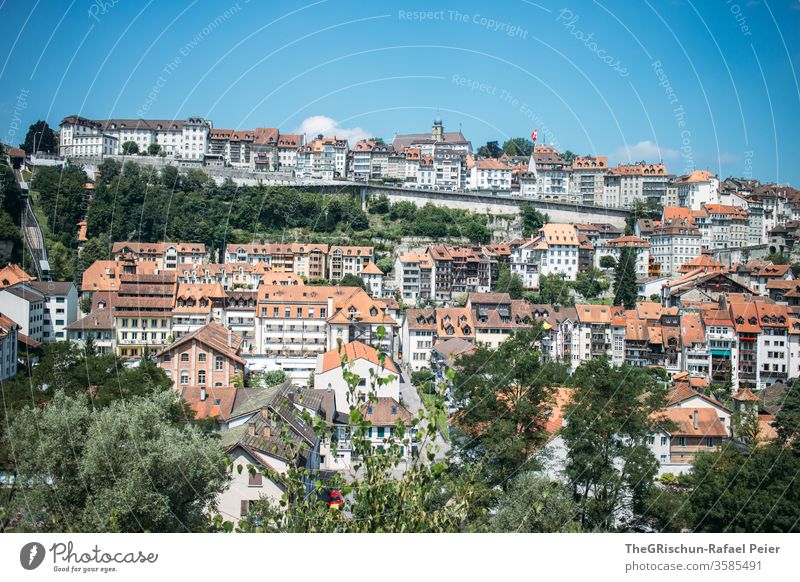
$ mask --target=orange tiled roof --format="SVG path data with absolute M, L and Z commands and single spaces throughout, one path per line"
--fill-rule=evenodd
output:
M 676 428 L 671 429 L 670 434 L 680 436 L 707 437 L 719 437 L 723 438 L 728 436 L 727 430 L 720 420 L 716 410 L 708 407 L 694 409 L 690 408 L 670 408 L 663 410 L 660 414 L 667 419 L 673 422 Z M 695 417 L 696 416 L 697 425 L 695 428 Z
M 341 367 L 343 358 L 348 364 L 359 359 L 363 359 L 377 366 L 381 366 L 378 351 L 374 348 L 359 341 L 352 341 L 338 348 L 330 350 L 321 355 L 322 361 L 322 365 L 321 372 L 326 372 Z M 389 356 L 386 356 L 383 364 L 384 369 L 390 372 L 399 373 L 395 365 Z
M 1 269 L 0 270 L 0 289 L 6 287 L 14 285 L 21 282 L 26 282 L 33 281 L 37 278 L 28 274 L 17 264 L 11 263 Z

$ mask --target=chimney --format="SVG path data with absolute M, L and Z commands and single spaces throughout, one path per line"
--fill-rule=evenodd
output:
M 267 425 L 265 425 L 262 432 L 264 438 L 270 438 L 271 435 L 271 431 L 269 426 Z
M 294 405 L 295 395 L 293 391 L 289 391 L 287 395 L 287 399 L 289 404 L 292 405 Z
M 207 397 L 206 389 L 205 387 L 201 387 L 200 392 L 200 399 L 201 401 L 205 401 Z
M 227 346 L 230 348 L 232 348 L 232 342 L 233 344 L 232 337 L 232 330 L 230 329 L 228 329 L 227 342 Z
M 255 436 L 256 432 L 256 425 L 255 421 L 252 421 L 252 420 L 248 422 L 248 435 L 251 436 Z
M 698 428 L 698 409 L 695 409 L 694 412 L 693 416 L 694 424 L 694 429 L 697 430 Z

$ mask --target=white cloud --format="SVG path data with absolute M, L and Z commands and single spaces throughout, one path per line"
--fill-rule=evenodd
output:
M 666 148 L 661 148 L 654 142 L 650 140 L 643 140 L 634 145 L 620 147 L 613 151 L 613 156 L 618 162 L 625 163 L 634 163 L 642 160 L 653 163 L 661 161 L 677 160 L 680 156 L 680 152 L 676 149 Z
M 347 128 L 341 127 L 337 121 L 329 117 L 321 115 L 316 115 L 304 119 L 300 125 L 293 133 L 304 133 L 307 139 L 313 139 L 319 134 L 332 137 L 347 139 L 352 146 L 358 140 L 372 137 L 371 133 L 361 127 Z

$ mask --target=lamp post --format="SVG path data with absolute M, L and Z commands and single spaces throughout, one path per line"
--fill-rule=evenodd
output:
M 33 150 L 32 155 L 35 156 L 36 154 L 36 136 L 38 135 L 42 135 L 44 130 L 40 130 L 42 131 L 35 132 L 33 138 Z

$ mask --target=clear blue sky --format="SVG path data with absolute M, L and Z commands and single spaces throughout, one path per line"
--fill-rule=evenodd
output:
M 800 3 L 796 0 L 651 0 L 557 3 L 552 1 L 346 2 L 340 0 L 271 2 L 87 0 L 0 0 L 0 140 L 19 143 L 30 123 L 43 117 L 55 127 L 64 116 L 182 118 L 197 114 L 211 119 L 217 128 L 279 127 L 283 132 L 332 126 L 331 131 L 347 137 L 428 131 L 438 110 L 448 131 L 460 128 L 476 147 L 488 140 L 527 135 L 537 126 L 540 139 L 582 154 L 610 155 L 613 161 L 663 160 L 675 174 L 693 167 L 800 185 L 800 58 Z

